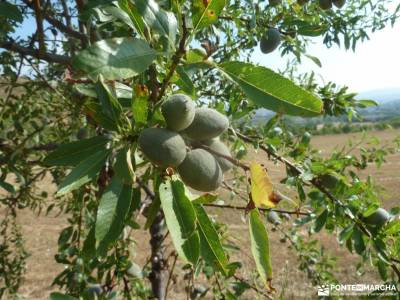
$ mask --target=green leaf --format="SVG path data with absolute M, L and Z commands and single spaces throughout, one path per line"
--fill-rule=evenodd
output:
M 193 33 L 200 29 L 210 25 L 217 21 L 218 17 L 223 9 L 225 5 L 225 0 L 210 0 L 206 1 L 200 0 L 192 0 L 192 11 Z
M 321 62 L 317 57 L 310 55 L 306 55 L 308 54 L 304 55 L 315 63 L 315 64 L 321 68 L 322 67 L 322 63 Z
M 102 109 L 103 114 L 110 118 L 116 124 L 120 123 L 119 122 L 122 109 L 121 105 L 117 100 L 112 94 L 109 88 L 106 84 L 104 84 L 102 75 L 99 75 L 98 81 L 96 82 L 95 87 L 96 93 L 100 102 Z
M 7 191 L 7 192 L 12 194 L 15 193 L 15 190 L 13 185 L 12 184 L 5 182 L 7 181 L 0 180 L 0 187 Z
M 227 266 L 229 262 L 226 256 L 219 238 L 218 234 L 203 207 L 199 205 L 195 205 L 195 207 L 198 223 L 197 221 L 200 240 L 200 253 L 204 260 L 210 265 L 219 271 L 227 277 L 228 271 Z
M 92 226 L 89 231 L 87 236 L 83 244 L 82 251 L 82 255 L 85 259 L 89 259 L 93 258 L 96 254 L 96 245 L 95 230 L 95 226 Z
M 161 203 L 159 197 L 155 197 L 157 198 L 153 199 L 148 210 L 146 214 L 146 222 L 144 228 L 146 230 L 150 228 L 150 227 L 153 223 L 158 213 L 161 206 Z
M 363 239 L 363 235 L 361 231 L 356 227 L 355 226 L 353 233 L 352 238 L 354 242 L 354 248 L 357 254 L 361 255 L 364 253 L 365 249 L 365 244 Z
M 194 85 L 192 81 L 182 66 L 178 66 L 176 69 L 177 75 L 178 73 L 179 78 L 176 82 L 176 85 L 178 85 L 180 89 L 186 93 L 186 94 L 194 96 L 195 94 L 195 89 Z
M 125 184 L 133 184 L 135 175 L 134 172 L 131 159 L 131 151 L 129 146 L 126 146 L 120 150 L 116 156 L 116 160 L 113 168 L 116 176 Z
M 53 300 L 78 300 L 78 299 L 72 296 L 66 295 L 59 292 L 52 292 L 50 295 L 50 299 Z
M 147 122 L 148 110 L 148 99 L 147 95 L 143 95 L 140 94 L 136 95 L 132 102 L 132 112 L 133 118 L 137 124 L 144 124 Z
M 136 30 L 136 28 L 129 15 L 126 11 L 119 7 L 113 6 L 108 6 L 101 9 L 107 15 L 113 16 L 115 19 L 119 20 L 124 23 L 131 28 L 131 29 Z
M 22 23 L 23 21 L 23 16 L 22 14 L 16 5 L 6 2 L 2 1 L 4 2 L 0 2 L 0 16 L 5 18 L 7 19 L 11 19 L 19 23 Z
M 127 99 L 131 100 L 132 98 L 132 88 L 124 84 L 117 81 L 116 80 L 113 84 L 113 85 L 115 92 L 117 98 Z M 94 98 L 98 98 L 94 87 L 94 84 L 74 84 L 74 89 L 79 93 L 86 96 Z
M 325 209 L 316 219 L 315 224 L 314 230 L 315 232 L 319 232 L 324 226 L 327 220 L 328 214 L 329 214 L 328 210 Z
M 98 124 L 102 126 L 104 128 L 111 131 L 117 131 L 118 129 L 115 122 L 102 112 L 102 107 L 99 102 L 95 101 L 88 101 L 84 104 L 84 108 L 85 114 L 89 116 L 92 119 Z
M 94 79 L 101 73 L 106 79 L 122 79 L 135 76 L 143 72 L 153 61 L 156 57 L 156 51 L 150 47 L 147 42 L 143 40 L 132 38 L 112 38 L 110 39 L 102 40 L 95 43 L 88 48 L 82 51 L 74 58 L 73 65 L 77 68 L 87 73 L 90 77 Z
M 177 21 L 174 14 L 170 12 L 167 12 L 160 8 L 156 1 L 152 0 L 136 0 L 135 2 L 140 13 L 142 15 L 145 22 L 149 27 L 153 29 L 162 36 L 167 38 L 170 45 L 174 48 L 175 43 L 176 39 L 177 29 Z
M 392 235 L 397 233 L 400 232 L 400 220 L 394 220 L 390 222 L 386 225 L 386 227 L 384 231 L 385 235 Z
M 129 0 L 119 0 L 118 3 L 121 9 L 123 9 L 129 16 L 136 30 L 141 36 L 143 38 L 145 38 L 145 33 L 144 35 L 145 29 L 145 25 L 143 20 L 138 11 L 136 6 Z
M 94 153 L 105 149 L 106 145 L 110 140 L 103 136 L 97 136 L 95 137 L 65 144 L 60 145 L 56 150 L 52 152 L 44 159 L 43 163 L 48 166 L 75 166 L 81 162 L 86 159 Z
M 207 194 L 200 195 L 202 196 L 195 198 L 197 199 L 192 200 L 192 203 L 195 204 L 204 204 L 211 203 L 218 199 L 218 196 L 213 194 L 205 193 Z
M 272 270 L 270 253 L 269 246 L 269 241 L 268 234 L 264 225 L 261 220 L 260 215 L 258 210 L 256 208 L 250 211 L 250 220 L 249 224 L 251 243 L 251 249 L 256 265 L 257 270 L 265 284 L 272 279 Z
M 74 190 L 91 181 L 96 177 L 98 173 L 104 165 L 107 157 L 110 151 L 103 150 L 97 152 L 90 156 L 86 159 L 79 163 L 67 176 L 62 182 L 56 195 L 62 195 Z
M 114 176 L 111 181 L 111 182 L 101 197 L 97 213 L 95 232 L 96 241 L 99 243 L 98 248 L 98 252 L 102 254 L 106 252 L 108 246 L 114 242 L 120 235 L 124 227 L 125 216 L 128 213 L 132 197 L 132 186 L 123 184 L 118 178 Z
M 160 199 L 166 222 L 174 244 L 177 251 L 180 256 L 190 262 L 196 264 L 199 254 L 199 239 L 197 231 L 196 233 L 196 213 L 189 198 L 185 195 L 185 187 L 182 182 L 176 179 L 166 181 L 160 185 L 159 190 Z
M 249 63 L 237 62 L 227 62 L 219 65 L 220 70 L 230 79 L 239 85 L 248 98 L 258 105 L 276 112 L 285 114 L 302 116 L 306 117 L 319 115 L 322 112 L 323 104 L 321 100 L 309 92 L 296 85 L 288 79 L 267 68 L 259 66 L 255 66 Z
M 339 235 L 339 242 L 343 242 L 348 240 L 352 235 L 353 233 L 354 226 L 353 224 L 348 226 L 341 231 Z

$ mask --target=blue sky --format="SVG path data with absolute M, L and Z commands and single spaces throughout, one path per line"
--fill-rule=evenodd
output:
M 387 27 L 380 31 L 370 34 L 370 40 L 358 44 L 355 53 L 351 50 L 347 51 L 336 46 L 328 49 L 323 45 L 322 40 L 318 38 L 313 40 L 315 42 L 308 48 L 308 54 L 318 57 L 323 65 L 321 69 L 310 60 L 305 57 L 298 71 L 305 72 L 314 71 L 322 77 L 324 82 L 332 81 L 340 85 L 346 85 L 354 92 L 360 92 L 397 87 L 400 87 L 400 21 L 393 27 Z M 268 55 L 262 54 L 258 48 L 252 56 L 252 60 L 264 66 L 277 70 L 285 67 L 287 58 L 281 58 L 278 51 Z
M 354 92 L 363 92 L 367 91 L 391 88 L 400 88 L 400 21 L 393 27 L 389 26 L 382 30 L 370 34 L 370 40 L 358 44 L 355 52 L 345 50 L 336 46 L 328 49 L 324 46 L 321 38 L 314 38 L 307 52 L 311 55 L 318 57 L 323 65 L 321 69 L 311 61 L 305 57 L 298 71 L 307 72 L 313 71 L 320 76 L 322 82 L 332 81 L 340 85 L 346 85 Z M 287 57 L 281 58 L 278 50 L 270 54 L 262 54 L 257 46 L 252 56 L 252 60 L 257 63 L 275 70 L 282 69 L 286 66 Z M 36 25 L 33 18 L 27 18 L 14 36 L 32 34 L 36 29 Z

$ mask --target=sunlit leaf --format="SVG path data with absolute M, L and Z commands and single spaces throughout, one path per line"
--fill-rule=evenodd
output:
M 122 79 L 134 76 L 143 72 L 153 61 L 156 57 L 156 51 L 150 47 L 146 41 L 133 38 L 112 38 L 110 39 L 102 40 L 92 44 L 90 47 L 80 52 L 74 59 L 73 63 L 75 67 L 87 73 L 91 78 L 95 79 L 100 73 L 107 79 Z
M 169 179 L 160 185 L 159 190 L 160 199 L 166 222 L 176 250 L 181 257 L 182 258 L 196 265 L 199 255 L 199 251 L 200 249 L 198 232 L 196 230 L 196 213 L 190 200 L 185 193 L 185 188 L 182 182 L 176 179 Z
M 202 28 L 210 25 L 217 21 L 218 17 L 225 5 L 225 0 L 192 0 L 192 16 L 194 32 Z
M 226 62 L 219 65 L 220 70 L 230 79 L 234 82 L 239 85 L 248 98 L 258 105 L 276 112 L 284 114 L 295 115 L 307 117 L 314 116 L 321 114 L 323 106 L 322 100 L 309 92 L 296 85 L 292 81 L 269 69 L 264 67 L 242 62 Z
M 257 163 L 252 163 L 250 167 L 251 179 L 251 193 L 252 199 L 256 207 L 264 207 L 271 208 L 276 206 L 274 194 L 273 185 L 271 181 L 265 168 L 261 165 Z

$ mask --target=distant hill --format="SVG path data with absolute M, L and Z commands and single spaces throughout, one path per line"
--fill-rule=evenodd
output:
M 376 101 L 380 103 L 385 103 L 400 100 L 400 88 L 386 88 L 388 89 L 383 89 L 367 91 L 362 93 L 358 94 L 357 99 L 371 99 Z
M 364 122 L 376 122 L 391 119 L 396 117 L 400 117 L 400 88 L 391 88 L 389 89 L 373 90 L 358 94 L 357 99 L 368 99 L 375 100 L 379 105 L 360 110 L 360 114 Z M 320 117 L 308 119 L 293 117 L 286 117 L 292 123 L 304 125 L 339 122 L 346 122 L 346 116 L 337 118 L 335 117 Z M 267 122 L 274 114 L 273 112 L 265 109 L 259 109 L 255 114 L 253 121 L 258 124 Z

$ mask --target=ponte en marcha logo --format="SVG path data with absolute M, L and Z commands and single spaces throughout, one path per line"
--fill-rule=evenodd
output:
M 398 291 L 395 284 L 324 284 L 326 285 L 321 285 L 317 287 L 317 295 L 320 296 L 345 295 L 366 295 L 370 294 L 389 295 L 397 295 Z

